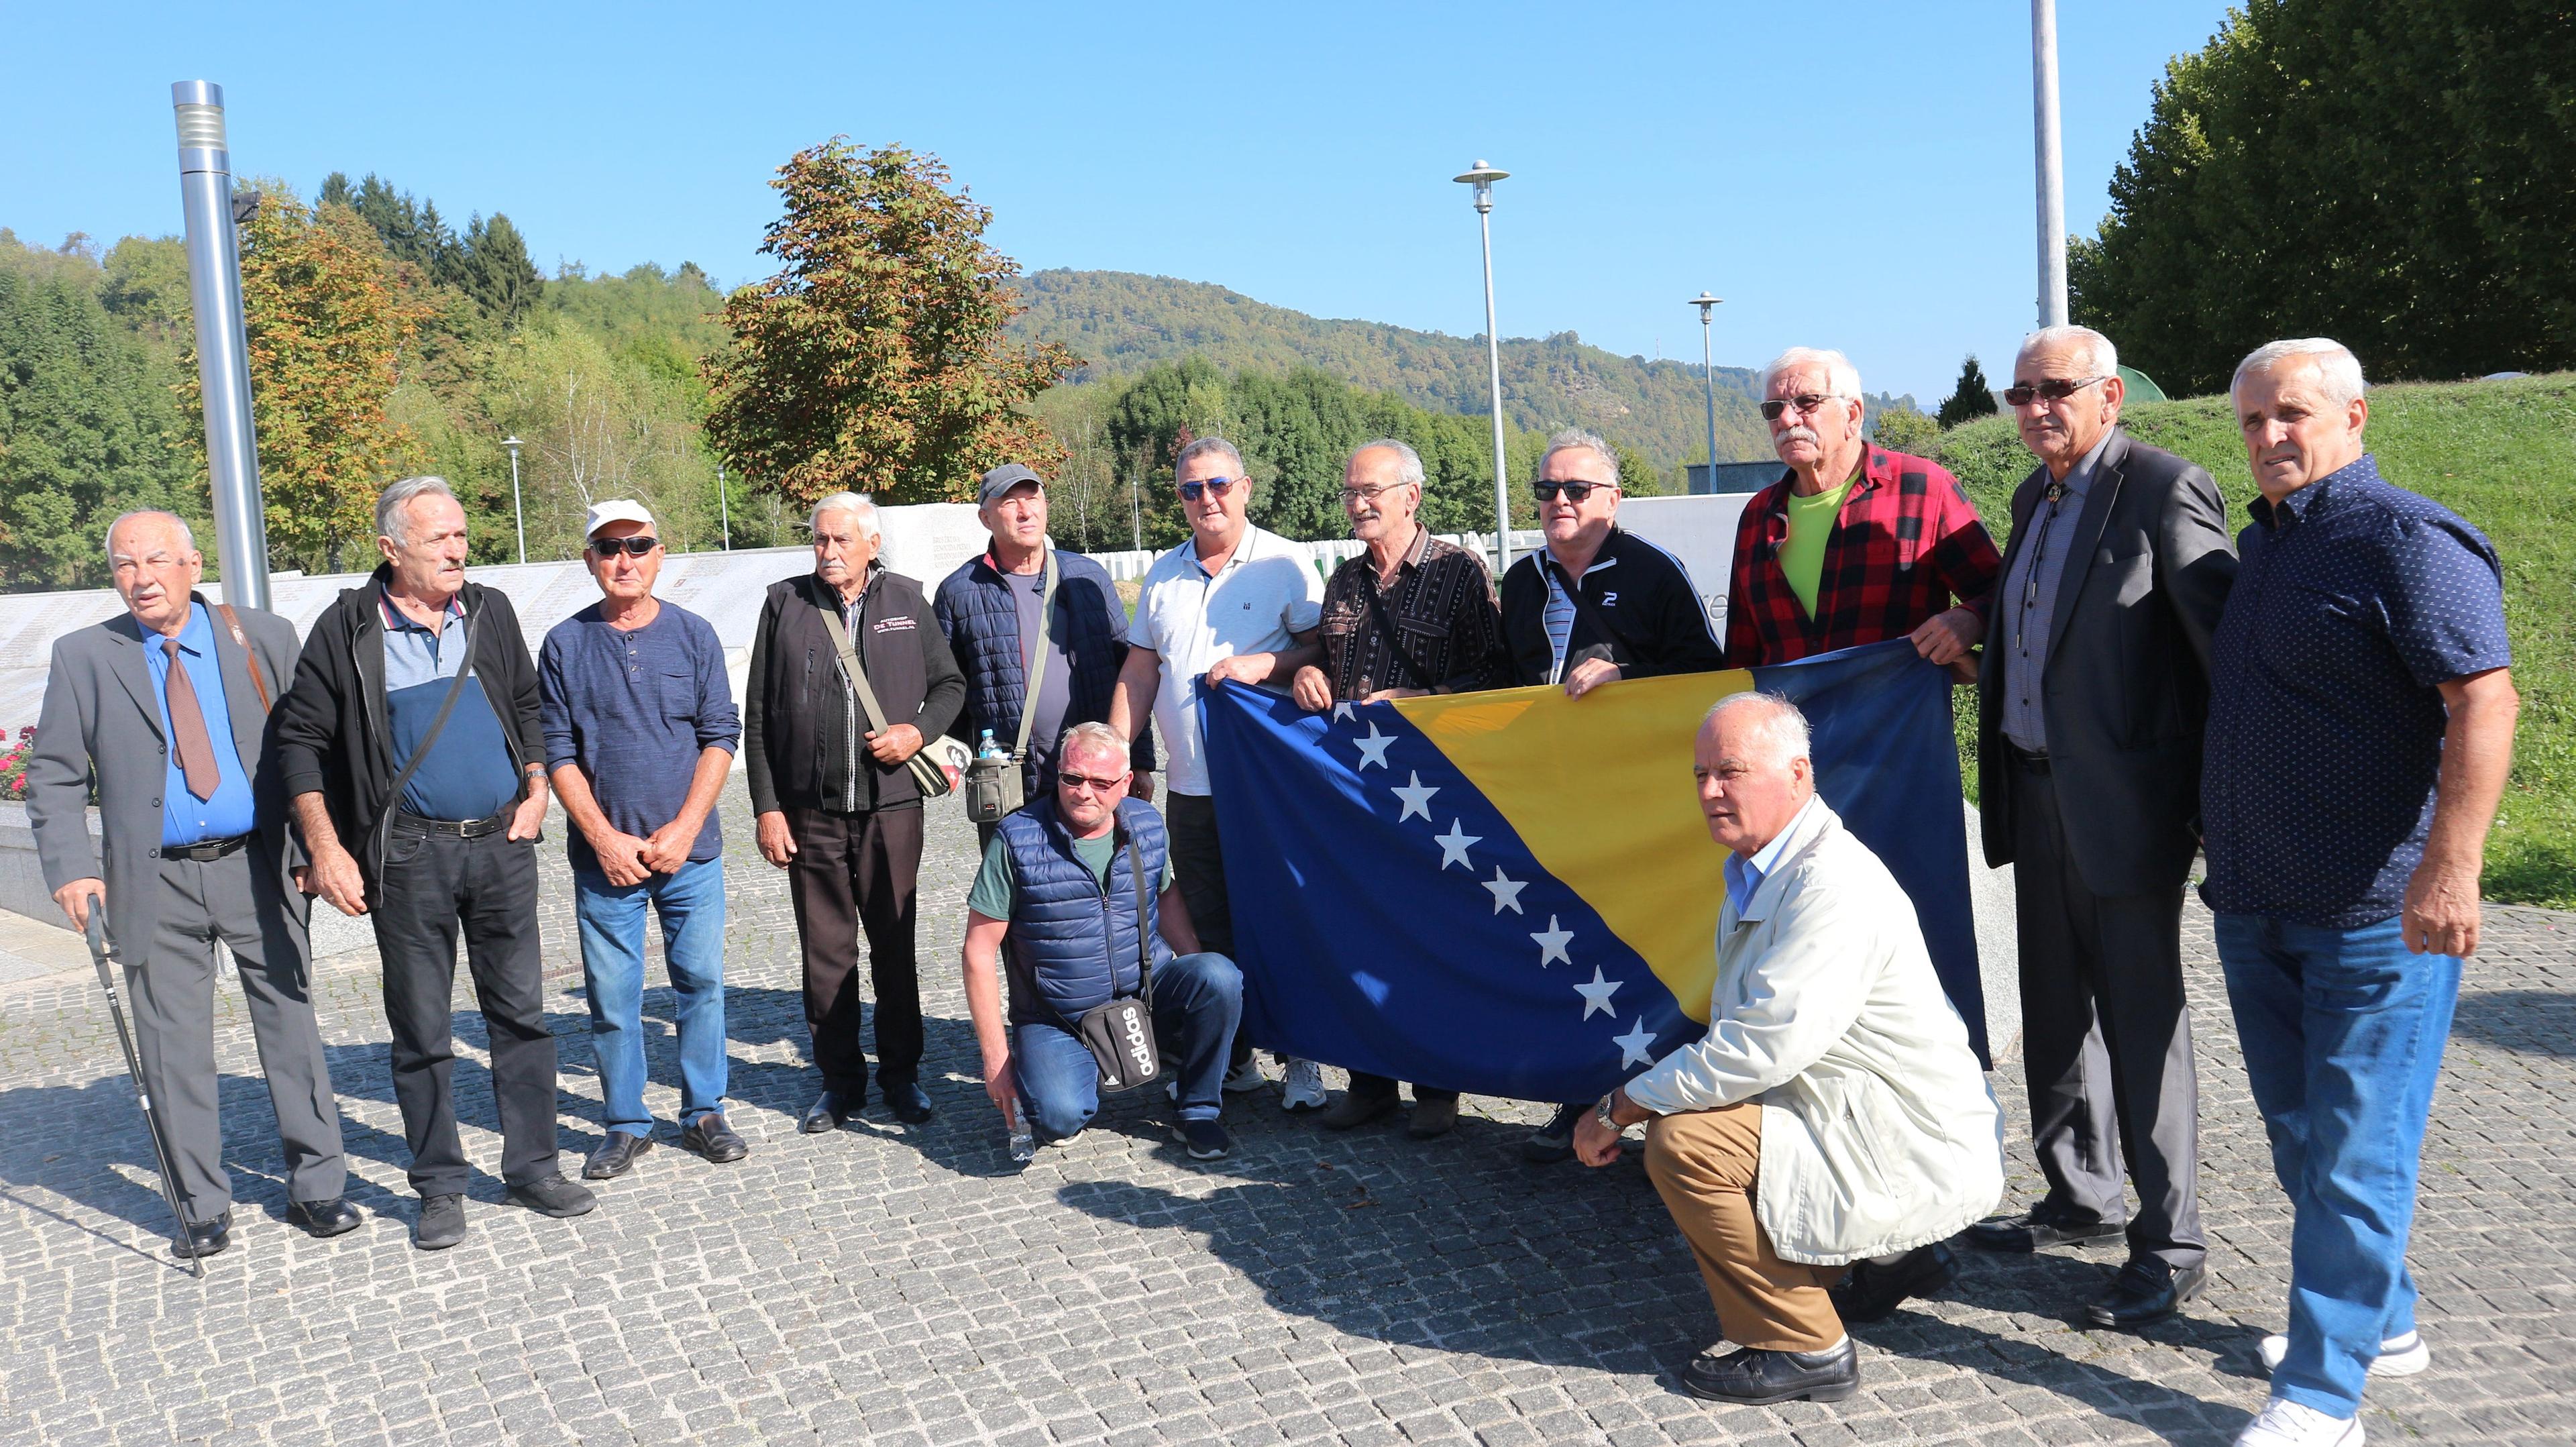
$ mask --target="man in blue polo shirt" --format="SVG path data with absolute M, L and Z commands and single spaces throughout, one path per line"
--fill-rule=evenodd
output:
M 2445 508 L 2383 481 L 2362 443 L 2368 408 L 2359 361 L 2330 339 L 2270 342 L 2242 361 L 2230 390 L 2260 495 L 2239 541 L 2240 567 L 2214 637 L 2203 797 L 2209 904 L 2252 1093 L 2266 1121 L 2278 1177 L 2294 1207 L 2288 1330 L 2263 1342 L 2273 1395 L 2239 1439 L 2240 1447 L 2359 1447 L 2358 1403 L 2366 1375 L 2420 1372 L 2429 1355 L 2414 1326 L 2415 1289 L 2405 1266 L 2422 1140 L 2466 956 L 2478 945 L 2482 848 L 2508 772 L 2518 699 L 2511 682 L 2498 557 L 2486 537 Z
M 649 511 L 636 501 L 616 499 L 589 509 L 584 559 L 604 597 L 549 630 L 539 661 L 541 715 L 549 772 L 572 825 L 568 844 L 606 1134 L 583 1168 L 588 1180 L 621 1176 L 650 1145 L 654 1119 L 642 1100 L 646 1071 L 641 1015 L 647 908 L 661 921 L 679 1043 L 681 1146 L 715 1163 L 740 1161 L 749 1151 L 721 1114 L 728 1079 L 723 986 L 724 888 L 721 833 L 713 810 L 731 768 L 740 732 L 720 640 L 706 619 L 653 596 L 663 553 Z

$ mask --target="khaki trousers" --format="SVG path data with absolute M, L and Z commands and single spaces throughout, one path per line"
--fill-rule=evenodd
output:
M 1825 1289 L 1843 1274 L 1843 1267 L 1813 1267 L 1784 1261 L 1776 1253 L 1755 1214 L 1753 1194 L 1760 1156 L 1761 1107 L 1749 1104 L 1657 1117 L 1647 1127 L 1645 1161 L 1649 1177 L 1693 1251 L 1726 1339 L 1741 1348 L 1805 1352 L 1824 1351 L 1845 1334 Z

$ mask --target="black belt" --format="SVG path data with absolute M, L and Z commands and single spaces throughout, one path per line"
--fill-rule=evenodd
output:
M 443 836 L 471 839 L 487 836 L 501 831 L 507 827 L 515 806 L 511 806 L 485 818 L 471 821 L 453 821 L 430 819 L 404 810 L 398 812 L 397 821 L 400 825 Z
M 166 860 L 183 860 L 204 863 L 217 861 L 241 850 L 251 843 L 254 836 L 250 832 L 230 838 L 206 841 L 190 845 L 160 847 L 159 856 Z
M 2051 773 L 2051 757 L 2045 750 L 2037 751 L 2026 750 L 2007 741 L 2006 745 L 2015 761 L 2022 767 L 2033 772 L 2044 774 Z

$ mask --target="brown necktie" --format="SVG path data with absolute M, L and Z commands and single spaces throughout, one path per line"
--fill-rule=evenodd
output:
M 177 640 L 165 637 L 163 645 L 168 664 L 165 689 L 167 706 L 175 737 L 174 742 L 189 792 L 201 801 L 211 798 L 222 779 L 193 683 L 181 657 Z

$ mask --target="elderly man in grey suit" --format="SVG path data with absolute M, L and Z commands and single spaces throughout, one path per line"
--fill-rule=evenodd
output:
M 2006 392 L 2024 442 L 2042 462 L 2018 487 L 1980 675 L 1979 769 L 1985 854 L 1992 865 L 2014 865 L 2026 1078 L 2046 1196 L 2021 1213 L 1972 1226 L 1969 1240 L 1988 1249 L 2019 1251 L 2127 1237 L 2128 1261 L 2084 1310 L 2093 1326 L 2130 1327 L 2171 1316 L 2203 1286 L 2205 1245 L 2196 1208 L 2197 1098 L 2179 944 L 2181 897 L 2198 843 L 2197 806 L 2212 638 L 2237 566 L 2221 497 L 2209 473 L 2183 458 L 2136 441 L 2118 428 L 2124 390 L 2112 342 L 2086 327 L 2053 326 L 2026 340 Z M 2140 1201 L 2123 1229 L 2123 1161 Z
M 193 1225 L 174 1248 L 183 1256 L 214 1255 L 229 1246 L 231 1183 L 223 1164 L 213 1023 L 217 939 L 232 950 L 282 1139 L 291 1220 L 318 1238 L 358 1227 L 360 1215 L 341 1198 L 346 1178 L 340 1122 L 309 994 L 305 899 L 294 878 L 301 860 L 275 770 L 263 751 L 270 700 L 293 671 L 300 646 L 290 623 L 260 610 L 210 606 L 192 592 L 204 568 L 185 522 L 165 512 L 123 515 L 108 530 L 108 560 L 127 613 L 58 639 L 26 780 L 29 815 L 46 881 L 75 928 L 86 928 L 92 898 L 100 898 L 126 970 L 145 1081 L 167 1127 L 177 1187 Z M 93 771 L 103 818 L 105 874 L 91 847 L 85 810 Z

